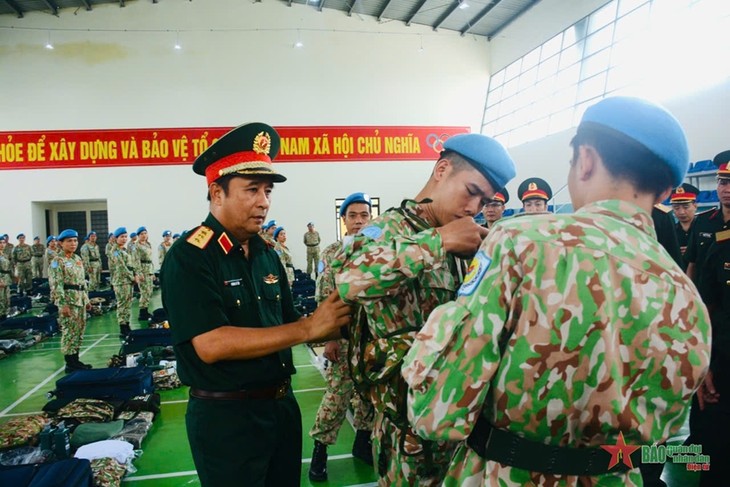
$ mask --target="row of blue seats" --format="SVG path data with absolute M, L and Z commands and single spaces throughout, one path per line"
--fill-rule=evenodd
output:
M 689 174 L 694 173 L 710 171 L 716 171 L 718 168 L 714 165 L 712 160 L 704 160 L 691 163 L 690 164 L 688 171 Z

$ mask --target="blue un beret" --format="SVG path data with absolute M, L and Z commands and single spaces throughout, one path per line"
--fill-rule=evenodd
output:
M 58 235 L 57 239 L 58 241 L 62 241 L 67 238 L 78 238 L 78 233 L 76 230 L 70 229 L 65 229 Z
M 119 227 L 113 232 L 113 236 L 116 238 L 117 238 L 122 235 L 127 233 L 127 231 L 125 227 Z
M 137 237 L 137 233 L 136 232 L 132 232 L 129 236 L 131 238 L 133 238 Z
M 516 171 L 514 163 L 504 147 L 494 139 L 480 134 L 460 134 L 448 138 L 443 145 L 444 151 L 454 151 L 469 161 L 478 171 L 484 175 L 496 191 L 506 186 L 508 182 L 516 176 Z
M 647 149 L 659 159 L 666 164 L 671 172 L 674 187 L 681 185 L 689 167 L 689 152 L 687 140 L 683 129 L 677 119 L 663 107 L 643 99 L 632 97 L 609 97 L 600 101 L 586 110 L 577 131 L 587 125 L 593 124 L 608 128 L 633 140 Z
M 276 226 L 277 224 L 276 220 L 270 220 L 270 221 L 266 223 L 263 227 L 263 230 L 267 230 L 273 226 Z
M 16 236 L 16 240 L 17 239 L 21 237 L 25 237 L 25 234 L 24 233 L 20 233 Z
M 163 230 L 162 237 L 169 236 L 171 235 L 171 231 L 169 230 L 165 230 L 164 232 Z
M 51 241 L 56 240 L 57 240 L 55 236 L 51 235 L 47 237 L 46 241 L 46 245 L 49 245 Z
M 281 227 L 277 227 L 277 228 L 274 232 L 273 236 L 274 240 L 276 240 L 279 234 L 283 229 L 284 231 L 284 227 L 280 226 Z
M 173 239 L 178 238 L 181 236 L 179 233 L 176 233 L 172 235 L 172 237 Z
M 40 240 L 40 237 L 39 236 L 35 236 L 33 240 Z
M 344 218 L 348 207 L 354 203 L 364 203 L 371 207 L 372 205 L 370 196 L 368 194 L 360 192 L 350 194 L 346 199 L 345 199 L 340 207 L 340 216 Z
M 136 233 L 139 234 L 148 230 L 145 228 L 147 227 L 141 226 L 137 229 Z

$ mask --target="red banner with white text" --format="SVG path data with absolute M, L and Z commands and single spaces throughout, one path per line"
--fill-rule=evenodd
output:
M 175 128 L 0 132 L 0 169 L 40 169 L 191 164 L 196 157 L 230 129 L 225 127 L 210 128 Z M 281 147 L 275 163 L 318 162 L 435 160 L 442 149 L 443 142 L 450 136 L 469 132 L 469 127 L 347 126 L 329 126 L 325 127 L 275 127 L 281 138 Z

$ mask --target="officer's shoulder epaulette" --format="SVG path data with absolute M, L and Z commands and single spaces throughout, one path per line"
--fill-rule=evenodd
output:
M 696 214 L 696 217 L 705 216 L 709 217 L 717 211 L 717 208 L 714 208 L 714 207 L 707 210 L 700 212 Z
M 661 203 L 659 203 L 655 205 L 655 208 L 663 212 L 664 213 L 670 213 L 672 210 L 672 208 L 668 206 Z
M 205 249 L 213 237 L 215 232 L 210 228 L 206 226 L 202 225 L 195 229 L 194 229 L 186 239 L 188 243 L 201 249 Z

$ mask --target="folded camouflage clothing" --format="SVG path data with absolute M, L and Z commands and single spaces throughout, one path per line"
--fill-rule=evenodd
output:
M 37 414 L 35 415 L 24 416 L 14 418 L 0 426 L 0 449 L 3 449 L 30 444 L 36 444 L 40 433 L 44 426 L 50 422 L 48 417 L 44 414 Z
M 57 420 L 73 420 L 79 423 L 98 422 L 107 422 L 113 419 L 115 414 L 115 410 L 113 405 L 105 401 L 96 399 L 76 399 L 59 410 L 57 416 Z

